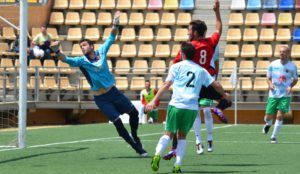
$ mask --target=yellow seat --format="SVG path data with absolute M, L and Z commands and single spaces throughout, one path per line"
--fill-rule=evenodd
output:
M 39 87 L 43 85 L 42 80 L 42 78 L 41 77 L 31 76 L 30 77 L 30 81 L 27 85 L 27 87 L 30 91 L 31 90 L 35 89 L 36 78 L 38 78 L 38 87 Z
M 120 39 L 120 41 L 126 42 L 127 41 L 134 41 L 136 37 L 134 28 L 123 28 L 122 31 Z
M 117 60 L 116 62 L 115 73 L 129 73 L 130 71 L 130 64 L 128 60 Z
M 147 25 L 158 25 L 160 21 L 159 20 L 159 14 L 157 13 L 148 12 L 146 15 L 145 22 L 144 24 Z
M 293 22 L 292 15 L 292 13 L 279 13 L 278 21 L 278 25 L 291 26 Z
M 139 48 L 138 57 L 153 57 L 153 48 L 152 44 L 141 44 Z
M 155 53 L 155 57 L 169 57 L 170 55 L 170 49 L 169 44 L 157 44 Z
M 13 28 L 11 27 L 3 27 L 3 35 L 4 39 L 13 40 L 17 39 L 16 38 L 16 36 Z
M 230 73 L 230 75 L 236 66 L 237 68 L 237 62 L 235 61 L 226 60 L 225 62 L 224 60 L 222 71 L 220 72 L 225 73 Z
M 190 21 L 192 20 L 191 15 L 191 13 L 178 13 L 177 20 L 176 24 L 179 25 L 186 25 L 184 26 L 189 25 Z
M 229 82 L 229 78 L 227 77 L 222 77 L 220 84 L 221 84 L 224 89 L 224 90 L 229 91 L 235 90 L 234 89 L 235 86 L 231 85 Z
M 140 90 L 144 89 L 145 85 L 145 78 L 143 77 L 132 77 L 130 84 L 130 90 Z
M 274 57 L 278 58 L 279 56 L 279 51 L 282 46 L 290 47 L 286 44 L 276 44 L 274 52 Z
M 69 9 L 76 10 L 78 10 L 83 9 L 84 5 L 83 0 L 70 0 Z
M 187 41 L 189 39 L 187 34 L 188 32 L 189 31 L 185 28 L 177 28 L 175 31 L 174 41 Z
M 83 54 L 79 44 L 73 44 L 72 51 L 71 55 L 74 56 L 83 56 Z
M 96 18 L 95 13 L 91 12 L 85 12 L 82 14 L 81 25 L 95 25 L 96 23 Z
M 276 37 L 276 41 L 285 41 L 287 42 L 291 40 L 291 33 L 289 28 L 279 28 L 277 31 Z
M 274 41 L 275 37 L 274 33 L 274 29 L 272 28 L 264 28 L 262 29 L 261 30 L 260 37 L 260 41 Z
M 248 26 L 258 26 L 260 22 L 259 18 L 259 14 L 257 13 L 248 13 L 246 14 L 245 25 Z
M 27 69 L 28 73 L 34 73 L 36 71 L 36 67 L 41 68 L 42 67 L 41 63 L 39 59 L 31 59 L 29 62 L 29 67 Z
M 300 89 L 300 83 L 298 83 L 293 87 L 293 91 L 298 91 L 299 93 Z
M 5 89 L 3 88 L 9 89 L 13 89 L 14 85 L 11 85 L 10 81 L 9 83 L 9 77 L 7 76 L 0 75 L 0 89 Z M 5 81 L 5 85 L 4 83 Z
M 245 91 L 251 91 L 253 89 L 252 82 L 251 78 L 249 77 L 241 77 L 238 79 L 237 90 L 241 89 L 240 88 L 240 81 L 242 84 L 242 90 Z
M 295 26 L 299 26 L 300 24 L 300 13 L 296 13 L 295 15 L 294 24 Z
M 178 0 L 165 0 L 164 5 L 164 9 L 167 10 L 177 10 L 178 8 Z
M 68 0 L 55 0 L 54 2 L 53 9 L 67 9 L 68 7 Z
M 80 80 L 80 87 L 79 85 L 80 90 L 90 90 L 90 86 L 86 78 L 85 77 L 81 77 Z
M 156 40 L 159 41 L 170 41 L 171 39 L 171 30 L 168 28 L 159 28 L 157 33 Z
M 153 35 L 153 30 L 150 28 L 141 28 L 139 32 L 139 35 L 138 40 L 141 41 L 152 41 L 154 36 Z
M 7 55 L 8 52 L 7 52 L 9 49 L 8 43 L 2 42 L 4 43 L 0 43 L 0 55 Z
M 112 65 L 112 61 L 111 60 L 107 60 L 108 68 L 109 66 L 109 71 L 112 72 L 113 70 Z
M 257 41 L 258 37 L 257 29 L 255 28 L 247 28 L 244 30 L 243 39 L 245 41 Z
M 52 35 L 52 36 L 54 40 L 64 40 L 64 38 L 60 38 L 58 35 L 57 29 L 55 28 L 47 28 L 47 32 Z
M 244 21 L 243 20 L 243 14 L 241 13 L 231 13 L 229 19 L 229 21 L 228 25 L 231 26 L 239 26 L 243 25 Z
M 100 8 L 100 1 L 96 0 L 97 1 L 93 0 L 86 0 L 85 7 L 85 9 L 92 10 L 96 10 Z
M 270 44 L 260 44 L 258 48 L 257 56 L 260 57 L 272 57 L 273 53 L 272 49 L 272 45 Z
M 256 91 L 266 91 L 268 90 L 268 86 L 266 81 L 266 77 L 256 77 L 254 81 L 254 85 L 253 90 Z
M 134 44 L 124 44 L 122 50 L 121 57 L 135 57 L 137 53 L 136 49 L 136 45 Z
M 143 13 L 139 13 L 133 12 L 130 14 L 129 21 L 129 23 L 127 24 L 132 25 L 143 25 L 144 22 Z
M 116 87 L 120 90 L 128 90 L 128 81 L 127 77 L 115 77 L 116 83 Z
M 89 39 L 93 41 L 98 41 L 100 38 L 99 29 L 97 28 L 88 28 L 86 29 L 85 38 L 88 39 Z
M 152 61 L 150 72 L 153 73 L 165 73 L 166 71 L 166 64 L 164 60 L 156 60 Z
M 170 13 L 164 12 L 162 15 L 161 19 L 161 23 L 159 24 L 164 25 L 175 25 L 175 15 L 174 13 Z
M 98 14 L 97 25 L 110 25 L 112 22 L 112 17 L 111 13 L 107 12 L 101 12 Z
M 132 9 L 135 10 L 145 10 L 147 8 L 147 4 L 146 0 L 133 0 Z
M 42 86 L 40 86 L 40 89 L 43 90 L 50 90 L 48 89 L 54 90 L 58 90 L 58 86 L 56 80 L 57 79 L 53 76 L 45 76 L 44 78 L 44 82 Z
M 82 39 L 82 33 L 81 28 L 69 28 L 67 38 L 68 41 L 78 41 Z
M 64 23 L 64 19 L 63 12 L 51 12 L 49 24 L 54 25 L 62 25 Z
M 253 61 L 243 60 L 241 62 L 240 60 L 239 73 L 253 73 L 254 71 L 254 66 Z
M 6 69 L 6 71 L 11 72 L 15 72 L 15 70 L 12 59 L 8 58 L 1 58 L 1 70 L 3 73 L 5 67 Z
M 237 42 L 241 41 L 241 30 L 238 28 L 231 28 L 229 29 L 228 30 L 227 34 L 227 38 L 226 40 L 228 41 L 232 41 Z
M 42 68 L 41 67 L 40 72 L 45 73 L 57 73 L 58 71 L 57 67 L 56 66 L 55 61 L 52 59 L 46 59 L 45 61 L 44 59 L 44 64 Z
M 291 57 L 294 58 L 300 58 L 300 45 L 296 44 L 293 44 L 291 51 Z M 300 66 L 297 68 L 300 69 Z
M 171 56 L 172 58 L 176 57 L 179 52 L 180 48 L 180 44 L 174 44 L 172 48 Z
M 270 66 L 270 62 L 268 61 L 261 60 L 257 61 L 256 69 L 256 73 L 259 73 L 266 74 L 269 66 Z
M 147 73 L 148 71 L 148 64 L 146 60 L 135 60 L 134 63 L 133 69 L 133 73 Z
M 255 45 L 253 44 L 243 44 L 241 51 L 241 57 L 254 57 L 256 56 L 256 52 Z
M 72 91 L 76 90 L 76 87 L 70 85 L 70 82 L 68 77 L 60 77 L 59 81 L 60 79 L 60 90 L 63 90 Z
M 224 57 L 232 57 L 234 58 L 239 57 L 239 46 L 236 44 L 227 44 L 225 50 Z
M 71 68 L 69 64 L 66 63 L 61 61 L 60 59 L 58 62 L 58 67 L 60 72 L 63 73 L 75 73 L 76 71 L 76 69 L 75 68 Z
M 102 0 L 101 9 L 104 9 L 111 10 L 115 8 L 115 1 L 113 0 Z
M 118 0 L 117 3 L 116 9 L 123 10 L 127 10 L 131 9 L 131 0 Z
M 163 81 L 162 77 L 150 77 L 150 82 L 152 87 L 156 89 L 158 89 L 163 85 Z
M 119 25 L 127 25 L 128 23 L 128 17 L 126 12 L 121 12 L 119 19 Z
M 119 57 L 120 55 L 120 48 L 119 44 L 112 44 L 109 50 L 108 51 L 107 56 L 110 57 Z
M 102 40 L 105 41 L 109 36 L 111 32 L 112 28 L 108 28 L 110 27 L 106 28 L 105 27 L 103 34 Z M 118 38 L 118 34 L 115 39 L 116 41 Z

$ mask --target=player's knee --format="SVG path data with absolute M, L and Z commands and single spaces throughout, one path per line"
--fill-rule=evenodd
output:
M 130 116 L 131 117 L 138 117 L 139 114 L 136 108 L 134 106 L 133 109 L 128 113 Z
M 205 119 L 211 119 L 212 117 L 210 109 L 210 107 L 205 107 L 204 109 L 203 107 L 204 116 L 205 114 Z

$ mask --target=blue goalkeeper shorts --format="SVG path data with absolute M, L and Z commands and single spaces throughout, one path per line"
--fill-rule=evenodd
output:
M 130 112 L 134 107 L 134 106 L 128 98 L 123 94 L 114 86 L 106 93 L 101 95 L 95 96 L 94 97 L 95 102 L 96 104 L 99 108 L 105 115 L 110 121 L 113 121 L 122 114 Z

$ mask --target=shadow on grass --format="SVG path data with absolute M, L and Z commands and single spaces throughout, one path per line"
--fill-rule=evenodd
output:
M 0 165 L 3 164 L 11 162 L 19 161 L 20 160 L 24 160 L 37 157 L 51 155 L 55 154 L 66 153 L 80 151 L 88 149 L 89 148 L 76 148 L 78 149 L 66 150 L 54 152 L 50 152 L 37 154 L 26 156 L 21 157 L 7 160 L 1 161 L 0 160 Z
M 186 166 L 222 166 L 227 167 L 225 166 L 232 167 L 245 167 L 260 166 L 264 166 L 279 165 L 277 164 L 199 164 L 195 165 L 183 165 Z
M 217 174 L 232 173 L 246 173 L 244 172 L 251 173 L 255 173 L 258 171 L 193 171 L 185 170 L 180 173 L 199 173 L 210 174 L 214 173 L 212 174 Z M 171 172 L 157 172 L 157 174 L 169 174 L 173 172 Z
M 153 158 L 150 156 L 145 157 L 135 156 L 124 156 L 120 157 L 108 157 L 98 158 L 98 160 L 103 160 L 118 159 L 148 159 L 146 158 L 151 159 Z

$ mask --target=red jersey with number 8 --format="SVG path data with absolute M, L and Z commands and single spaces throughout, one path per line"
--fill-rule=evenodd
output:
M 193 61 L 198 64 L 202 67 L 206 69 L 212 76 L 216 73 L 215 69 L 210 66 L 210 63 L 212 58 L 214 54 L 214 50 L 217 45 L 219 41 L 220 36 L 218 32 L 214 32 L 210 38 L 206 38 L 201 40 L 188 42 L 194 45 L 196 50 L 195 55 Z M 174 63 L 180 62 L 180 50 L 173 62 Z

